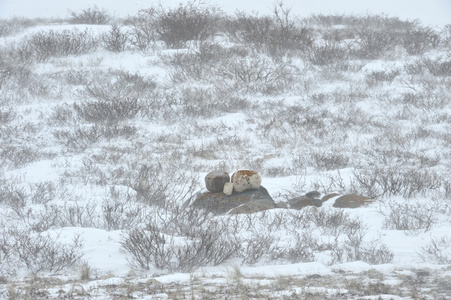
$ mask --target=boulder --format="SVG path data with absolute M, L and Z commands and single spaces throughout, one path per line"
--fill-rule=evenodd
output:
M 192 205 L 193 206 L 200 209 L 204 209 L 215 214 L 238 213 L 253 213 L 268 209 L 275 208 L 275 202 L 264 187 L 260 186 L 259 188 L 247 190 L 240 193 L 234 192 L 230 195 L 227 195 L 221 192 L 219 193 L 206 192 L 198 194 Z
M 255 171 L 251 170 L 239 170 L 233 174 L 231 178 L 231 182 L 233 183 L 234 187 L 234 191 L 238 193 L 248 190 L 253 189 L 258 189 L 261 185 L 262 180 L 260 175 Z
M 336 199 L 334 205 L 333 203 L 333 207 L 340 208 L 356 208 L 374 202 L 375 200 L 370 198 L 358 195 L 354 195 L 350 194 L 352 195 L 344 195 Z
M 291 209 L 301 209 L 307 206 L 314 206 L 318 207 L 322 206 L 322 202 L 319 198 L 321 194 L 317 191 L 313 191 L 308 193 L 303 196 L 293 198 L 288 200 Z
M 297 197 L 289 200 L 290 205 L 290 209 L 301 209 L 307 206 L 314 206 L 318 207 L 322 206 L 322 201 L 319 199 L 313 199 L 303 196 L 299 197 Z
M 209 172 L 205 177 L 205 185 L 208 191 L 213 192 L 222 192 L 224 188 L 225 183 L 230 181 L 230 177 L 228 173 L 223 171 L 216 170 Z
M 338 193 L 331 193 L 333 194 L 328 194 L 321 198 L 321 201 L 324 202 L 328 201 L 330 199 L 341 195 Z
M 290 208 L 288 206 L 288 202 L 279 202 L 275 203 L 275 208 L 281 208 L 286 209 Z

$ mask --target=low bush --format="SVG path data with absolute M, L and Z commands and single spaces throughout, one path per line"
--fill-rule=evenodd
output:
M 310 63 L 314 65 L 321 66 L 327 66 L 333 64 L 337 64 L 342 63 L 348 61 L 350 56 L 349 49 L 337 42 L 325 42 L 327 43 L 316 45 L 309 46 L 306 52 L 307 54 L 307 58 Z
M 436 222 L 435 210 L 431 207 L 427 207 L 424 203 L 400 203 L 392 201 L 387 203 L 388 212 L 385 218 L 385 227 L 389 229 L 402 230 L 408 234 L 414 235 L 423 232 L 429 231 Z
M 147 228 L 141 229 L 133 229 L 125 233 L 121 242 L 122 247 L 131 257 L 129 260 L 130 265 L 149 270 L 150 268 L 155 267 L 162 269 L 169 269 L 171 265 L 171 261 L 174 255 L 171 250 L 170 238 L 160 232 L 158 228 L 151 226 L 147 226 Z
M 52 30 L 46 31 L 41 31 L 23 39 L 15 50 L 23 62 L 31 61 L 45 62 L 54 57 L 62 57 L 72 55 L 76 55 L 88 53 L 95 50 L 98 46 L 98 39 L 88 30 L 80 31 L 77 29 L 66 30 L 59 31 Z
M 373 71 L 370 73 L 366 75 L 366 81 L 368 85 L 368 86 L 372 87 L 380 85 L 384 83 L 391 84 L 396 77 L 401 73 L 398 69 L 391 69 L 393 70 L 381 71 Z
M 445 265 L 451 263 L 451 239 L 447 236 L 440 237 L 432 237 L 430 243 L 426 245 L 421 247 L 421 249 L 418 253 L 419 257 L 424 261 L 422 262 L 431 263 L 436 263 Z
M 91 8 L 84 9 L 78 12 L 73 11 L 69 11 L 71 17 L 69 19 L 70 22 L 76 24 L 107 24 L 112 18 L 112 17 L 108 12 L 106 9 L 100 9 L 96 6 L 95 6 Z
M 149 225 L 144 228 L 130 230 L 125 233 L 121 242 L 122 247 L 131 257 L 129 261 L 131 265 L 146 269 L 153 267 L 174 271 L 189 272 L 201 266 L 213 265 L 217 265 L 222 263 L 238 254 L 241 245 L 231 237 L 227 235 L 226 225 L 214 220 L 209 220 L 201 227 L 195 228 L 191 228 L 187 237 L 183 237 L 182 240 L 177 241 L 172 237 L 165 235 L 159 228 L 154 225 Z
M 25 88 L 31 81 L 33 77 L 30 68 L 17 62 L 16 59 L 15 54 L 7 53 L 7 51 L 14 51 L 13 46 L 9 46 L 12 48 L 2 53 L 0 49 L 0 53 L 5 54 L 0 56 L 0 90 L 4 84 L 9 90 L 17 87 L 21 88 Z
M 88 97 L 98 99 L 95 101 L 88 101 L 74 104 L 74 109 L 80 117 L 89 122 L 98 123 L 110 123 L 114 124 L 120 121 L 134 118 L 136 115 L 144 110 L 144 98 L 149 97 L 153 97 L 152 93 L 156 87 L 156 83 L 153 80 L 147 79 L 138 74 L 132 74 L 127 72 L 119 71 L 110 76 L 100 79 L 91 78 L 87 82 L 79 93 L 82 98 Z
M 309 28 L 299 26 L 299 22 L 290 15 L 290 9 L 283 6 L 282 2 L 278 2 L 273 9 L 273 14 L 270 16 L 249 15 L 243 12 L 237 13 L 236 17 L 225 22 L 226 34 L 233 41 L 250 47 L 256 51 L 260 51 L 275 58 L 304 51 L 307 47 L 311 46 L 314 40 L 313 30 Z
M 20 213 L 27 204 L 29 196 L 26 192 L 25 188 L 20 185 L 20 183 L 15 180 L 11 180 L 7 181 L 2 179 L 0 187 L 0 204 L 5 204 L 9 207 L 13 209 L 16 213 Z
M 218 75 L 223 79 L 230 80 L 233 87 L 242 91 L 256 93 L 260 92 L 266 94 L 277 94 L 289 87 L 295 80 L 294 74 L 296 74 L 294 67 L 286 62 L 273 60 L 268 57 L 260 55 L 253 55 L 245 58 L 236 58 L 225 62 L 226 64 L 219 69 Z
M 1 247 L 8 255 L 2 264 L 15 264 L 16 269 L 24 266 L 29 270 L 36 273 L 44 271 L 57 272 L 72 266 L 78 262 L 83 255 L 82 250 L 82 241 L 80 236 L 75 236 L 72 244 L 64 244 L 59 242 L 48 234 L 38 234 L 26 229 L 10 229 L 6 231 L 9 238 L 1 240 Z
M 440 43 L 440 36 L 431 28 L 426 27 L 407 31 L 403 38 L 403 46 L 406 50 L 408 54 L 413 55 L 419 55 L 423 54 L 428 51 L 437 47 Z
M 38 160 L 42 157 L 40 153 L 34 149 L 27 146 L 17 146 L 5 144 L 0 147 L 0 159 L 5 166 L 9 165 L 15 168 L 21 167 Z
M 154 47 L 157 44 L 158 36 L 154 25 L 155 21 L 151 14 L 146 10 L 140 10 L 136 15 L 129 18 L 124 21 L 124 25 L 129 26 L 129 30 L 128 39 L 131 45 L 136 49 L 144 51 Z
M 166 8 L 160 6 L 140 11 L 140 18 L 134 20 L 135 27 L 135 43 L 141 48 L 149 44 L 149 41 L 155 37 L 165 43 L 167 47 L 176 49 L 186 47 L 189 41 L 204 41 L 214 36 L 218 30 L 219 21 L 222 13 L 218 7 L 211 5 L 206 5 L 200 1 L 194 0 L 180 5 L 176 8 Z
M 10 19 L 1 19 L 0 22 L 0 37 L 12 36 L 28 28 L 36 25 L 37 21 L 37 20 L 28 19 L 20 17 L 14 17 Z
M 380 58 L 383 54 L 390 50 L 393 50 L 396 45 L 400 43 L 398 34 L 381 30 L 375 29 L 365 29 L 357 32 L 357 47 L 352 51 L 354 55 L 358 58 L 367 59 L 376 59 Z
M 78 126 L 72 129 L 59 129 L 53 131 L 53 136 L 59 141 L 71 149 L 76 152 L 82 151 L 100 141 L 105 140 L 109 141 L 109 140 L 120 137 L 127 138 L 132 138 L 137 131 L 136 127 L 128 125 L 120 125 L 114 124 L 109 126 L 105 125 L 83 126 Z
M 451 59 L 442 57 L 438 57 L 433 59 L 431 58 L 425 58 L 417 60 L 411 64 L 407 64 L 405 67 L 406 72 L 410 75 L 421 75 L 430 74 L 434 76 L 451 76 Z
M 102 204 L 103 222 L 104 223 L 103 227 L 107 230 L 129 230 L 136 228 L 147 220 L 149 212 L 148 207 L 139 203 L 134 203 L 135 198 L 128 194 L 119 193 L 112 188 L 110 191 L 111 198 L 105 199 Z
M 128 39 L 128 34 L 124 32 L 123 28 L 116 23 L 112 24 L 109 32 L 105 33 L 101 36 L 101 40 L 103 41 L 104 48 L 109 51 L 117 53 L 120 52 L 124 51 L 127 49 Z
M 49 181 L 43 181 L 45 182 L 36 183 L 32 185 L 31 186 L 31 200 L 33 204 L 45 204 L 55 199 L 56 195 L 56 186 L 53 182 Z
M 407 198 L 413 197 L 417 195 L 426 196 L 428 193 L 439 190 L 442 184 L 438 174 L 434 171 L 411 169 L 405 169 L 392 167 L 384 168 L 377 167 L 370 170 L 362 170 L 354 172 L 356 188 L 360 190 L 366 195 L 373 198 L 397 195 L 401 195 Z

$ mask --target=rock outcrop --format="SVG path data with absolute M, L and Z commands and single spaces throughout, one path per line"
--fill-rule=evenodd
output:
M 242 192 L 234 192 L 230 195 L 227 195 L 221 192 L 218 193 L 206 192 L 198 194 L 192 205 L 197 208 L 206 210 L 215 214 L 222 214 L 231 213 L 235 214 L 244 213 L 253 213 L 264 210 L 271 209 L 276 207 L 275 202 L 264 187 L 260 186 L 259 188 L 246 190 Z

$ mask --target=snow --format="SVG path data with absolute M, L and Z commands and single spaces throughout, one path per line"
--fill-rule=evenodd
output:
M 450 216 L 441 216 L 441 221 L 434 225 L 434 231 L 409 234 L 401 230 L 384 229 L 384 217 L 380 212 L 389 201 L 406 201 L 401 197 L 392 197 L 388 200 L 359 209 L 347 211 L 351 217 L 363 217 L 372 229 L 365 240 L 379 239 L 395 253 L 393 262 L 389 264 L 372 265 L 359 261 L 330 265 L 325 261 L 289 264 L 274 264 L 239 267 L 243 278 L 265 277 L 259 282 L 264 285 L 282 276 L 304 277 L 310 275 L 331 276 L 340 272 L 359 273 L 375 270 L 389 276 L 396 272 L 411 272 L 405 269 L 433 269 L 442 271 L 450 267 L 421 261 L 418 256 L 418 250 L 427 245 L 433 237 L 450 236 Z M 304 0 L 283 2 L 292 9 L 293 14 L 304 17 L 314 14 L 340 14 L 344 13 L 363 14 L 381 13 L 406 19 L 419 19 L 425 25 L 440 27 L 451 23 L 451 0 L 406 0 L 350 1 Z M 60 241 L 70 242 L 77 233 L 82 237 L 84 254 L 83 259 L 100 277 L 106 274 L 112 274 L 111 278 L 93 280 L 85 285 L 85 289 L 125 284 L 131 269 L 126 255 L 121 250 L 122 231 L 109 231 L 95 228 L 65 227 L 48 233 L 58 234 Z M 160 83 L 167 82 L 167 71 L 158 64 L 158 55 L 171 50 L 154 53 L 123 52 L 116 55 L 101 49 L 95 53 L 57 59 L 48 63 L 39 64 L 38 72 L 42 74 L 70 70 L 79 66 L 91 66 L 95 69 L 114 70 L 124 70 L 155 78 Z M 68 11 L 78 11 L 92 6 L 103 7 L 116 16 L 125 17 L 158 2 L 142 0 L 130 1 L 89 0 L 67 1 L 35 0 L 0 0 L 0 18 L 24 17 L 31 18 L 60 18 L 68 16 Z M 57 182 L 65 170 L 83 172 L 81 156 L 74 155 L 67 161 L 45 159 L 29 163 L 24 167 L 6 171 L 8 178 L 19 177 L 30 185 L 45 180 Z M 246 114 L 238 112 L 224 115 L 211 120 L 199 120 L 197 126 L 201 128 L 204 121 L 214 127 L 229 127 L 235 129 L 234 136 L 248 141 L 252 146 L 261 147 L 261 159 L 267 167 L 285 165 L 295 149 L 282 149 L 283 155 L 275 155 L 277 149 L 268 145 L 253 145 L 255 132 L 248 132 L 249 127 L 236 131 L 237 125 L 249 122 Z M 162 283 L 190 283 L 192 275 L 224 282 L 236 265 L 228 262 L 216 267 L 204 267 L 189 273 L 166 273 L 157 269 L 140 272 L 143 279 L 155 278 Z M 295 186 L 334 176 L 335 172 L 324 171 L 314 174 L 308 169 L 305 176 L 293 176 L 263 177 L 263 184 L 277 200 L 285 200 L 280 197 Z M 234 1 L 218 4 L 225 12 L 232 13 L 237 10 L 257 11 L 264 15 L 271 12 L 273 1 Z M 141 124 L 137 121 L 137 126 L 147 126 L 144 141 L 127 141 L 133 146 L 145 148 L 146 139 L 153 135 L 194 130 L 188 128 L 190 124 L 158 125 Z M 58 29 L 86 28 L 100 32 L 107 30 L 109 26 L 74 25 L 58 25 L 35 26 L 7 39 L 20 39 L 41 30 Z M 101 203 L 108 194 L 101 188 L 93 188 L 88 184 L 76 192 L 84 198 Z M 398 61 L 375 60 L 365 65 L 364 72 L 386 70 L 405 63 Z M 384 110 L 374 104 L 362 102 L 355 106 L 374 114 Z M 234 157 L 229 160 L 235 169 L 246 168 L 250 161 Z M 186 136 L 192 146 L 201 146 L 209 140 L 206 133 L 204 137 L 196 134 L 197 140 Z M 441 151 L 430 147 L 425 143 L 414 146 L 433 156 Z M 342 84 L 334 81 L 322 84 L 322 91 L 333 91 Z M 177 151 L 179 146 L 176 142 L 162 142 L 163 151 Z M 448 123 L 429 126 L 440 133 L 450 128 Z M 288 104 L 295 104 L 303 100 L 296 96 L 288 96 L 283 100 Z M 345 178 L 350 178 L 353 169 L 345 168 L 338 174 Z M 323 209 L 332 209 L 333 199 L 323 204 Z M 366 135 L 362 134 L 355 137 L 354 141 L 367 141 Z M 52 152 L 59 152 L 58 146 L 49 145 L 46 149 Z M 201 189 L 206 171 L 199 171 Z M 399 297 L 380 295 L 381 299 L 404 299 Z M 165 6 L 176 5 L 179 1 L 164 1 Z M 38 115 L 24 116 L 38 123 Z M 330 109 L 338 114 L 343 109 L 339 106 Z M 433 201 L 430 199 L 410 199 L 411 203 L 417 201 Z M 120 146 L 114 142 L 108 141 L 107 147 Z M 396 279 L 388 279 L 384 282 L 395 284 Z M 46 101 L 37 106 L 50 105 Z M 442 147 L 449 151 L 449 144 Z M 256 101 L 265 101 L 263 96 Z M 310 145 L 301 145 L 309 150 Z M 63 100 L 71 103 L 72 98 Z M 323 288 L 312 287 L 312 291 L 319 289 Z M 221 132 L 213 137 L 221 137 Z M 448 270 L 444 275 L 451 276 Z M 242 158 L 247 155 L 242 151 Z M 4 219 L 0 224 L 7 224 Z M 69 181 L 68 189 L 72 188 Z M 47 143 L 52 141 L 39 141 Z

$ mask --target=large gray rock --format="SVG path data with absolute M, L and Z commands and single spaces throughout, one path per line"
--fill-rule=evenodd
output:
M 275 202 L 264 187 L 261 186 L 257 189 L 252 189 L 239 193 L 234 192 L 232 195 L 226 195 L 221 192 L 218 193 L 206 192 L 198 194 L 192 205 L 197 208 L 206 210 L 215 214 L 238 213 L 253 213 L 264 210 L 275 208 Z
M 222 192 L 224 187 L 225 183 L 230 181 L 230 177 L 228 173 L 223 171 L 216 170 L 209 172 L 205 177 L 205 181 L 206 189 L 211 192 Z

